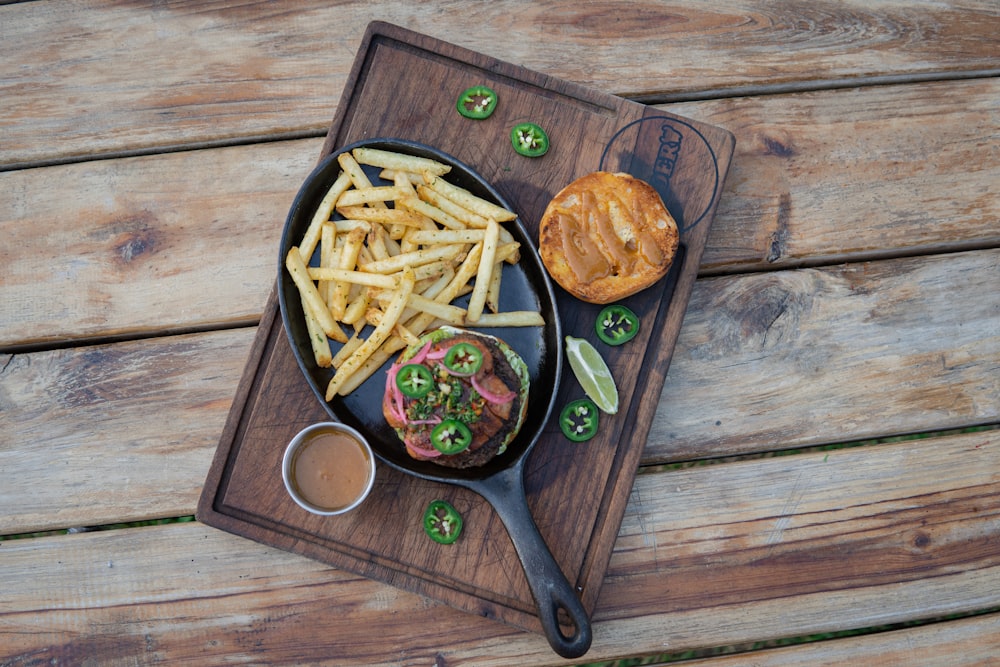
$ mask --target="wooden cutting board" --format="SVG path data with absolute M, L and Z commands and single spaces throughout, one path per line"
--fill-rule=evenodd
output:
M 602 415 L 600 435 L 585 443 L 570 443 L 551 422 L 529 457 L 525 475 L 529 507 L 541 533 L 570 582 L 576 583 L 588 615 L 593 612 L 658 400 L 735 144 L 730 132 L 556 79 L 386 23 L 369 24 L 320 157 L 361 138 L 392 137 L 419 141 L 446 151 L 476 169 L 513 205 L 534 239 L 541 214 L 551 197 L 574 178 L 598 169 L 628 172 L 655 185 L 681 228 L 681 249 L 668 275 L 656 285 L 624 301 L 642 318 L 639 336 L 620 348 L 599 343 L 592 329 L 599 307 L 576 300 L 557 288 L 557 299 L 565 334 L 591 339 L 609 363 L 619 387 L 621 406 L 616 416 Z M 380 463 L 372 494 L 359 509 L 341 517 L 318 517 L 304 512 L 287 496 L 281 480 L 281 460 L 286 443 L 305 425 L 329 419 L 298 368 L 283 328 L 275 293 L 271 294 L 199 503 L 197 518 L 209 525 L 422 594 L 467 611 L 540 633 L 535 607 L 511 541 L 491 506 L 471 491 L 413 478 Z M 465 517 L 465 532 L 456 544 L 443 547 L 424 537 L 420 516 L 433 498 L 447 498 Z M 525 120 L 541 124 L 551 137 L 551 150 L 541 158 L 525 158 L 514 153 L 508 138 L 510 127 Z M 463 119 L 454 108 L 459 92 L 478 83 L 495 89 L 500 101 L 492 117 L 481 121 Z M 583 394 L 568 366 L 558 393 L 557 407 Z M 274 221 L 275 269 L 283 220 Z

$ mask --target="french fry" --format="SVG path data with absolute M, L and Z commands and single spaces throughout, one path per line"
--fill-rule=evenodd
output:
M 429 187 L 468 210 L 484 218 L 499 221 L 508 221 L 513 220 L 517 217 L 515 213 L 475 195 L 469 191 L 446 181 L 446 180 L 424 172 L 424 179 L 429 183 Z
M 339 395 L 347 395 L 356 389 L 373 375 L 377 371 L 394 355 L 409 345 L 400 335 L 393 333 L 384 342 L 350 377 L 346 378 L 339 390 Z M 410 322 L 403 324 L 409 332 L 415 336 L 421 335 L 426 329 L 413 329 Z
M 401 199 L 405 197 L 416 197 L 416 191 L 410 178 L 408 172 L 398 170 L 393 172 L 388 180 L 391 180 L 396 188 L 401 188 L 405 193 L 404 197 L 400 197 L 396 199 Z
M 403 324 L 397 322 L 393 330 L 395 335 L 399 336 L 404 341 L 407 346 L 413 345 L 417 345 L 421 342 L 418 337 L 407 329 Z
M 392 232 L 384 236 L 383 240 L 387 252 L 389 256 L 394 256 L 400 254 L 402 251 L 401 247 L 398 241 L 393 237 Z M 404 232 L 410 228 L 404 226 L 403 228 Z
M 350 175 L 342 171 L 329 189 L 315 212 L 299 246 L 299 250 L 304 262 L 308 262 L 314 251 L 320 237 L 322 225 L 330 219 L 336 201 L 351 185 Z
M 369 263 L 376 260 L 372 254 L 370 249 L 366 245 L 362 244 L 358 255 L 357 262 L 363 264 Z
M 371 252 L 374 259 L 379 260 L 388 258 L 389 252 L 386 243 L 388 233 L 383 225 L 373 225 L 368 235 L 367 240 L 368 247 Z
M 339 392 L 344 382 L 353 374 L 358 371 L 364 362 L 385 342 L 406 306 L 415 282 L 412 271 L 408 267 L 403 270 L 400 288 L 395 292 L 392 300 L 386 309 L 380 321 L 368 338 L 348 357 L 338 369 L 328 384 L 325 396 L 328 402 Z
M 382 366 L 392 355 L 406 347 L 405 341 L 398 336 L 393 335 L 356 370 L 351 376 L 344 379 L 339 389 L 340 395 L 347 395 L 356 389 Z
M 486 327 L 523 327 L 544 326 L 545 322 L 544 318 L 540 312 L 525 310 L 523 311 L 508 311 L 500 313 L 483 313 L 477 322 L 477 326 Z
M 398 171 L 417 173 L 429 172 L 437 176 L 446 174 L 451 171 L 451 167 L 432 159 L 366 147 L 359 147 L 352 151 L 353 156 L 357 163 Z
M 366 235 L 360 228 L 349 232 L 340 256 L 338 268 L 342 270 L 351 271 L 356 267 L 359 254 Z M 345 311 L 351 283 L 338 279 L 334 284 L 329 306 L 332 314 L 337 319 L 341 319 Z
M 399 278 L 393 275 L 328 267 L 308 267 L 307 272 L 310 280 L 329 281 L 336 281 L 385 289 L 397 289 L 399 285 Z
M 467 322 L 474 323 L 478 321 L 484 309 L 491 278 L 494 267 L 499 237 L 499 225 L 496 220 L 491 219 L 488 224 L 482 244 L 475 284 L 468 307 L 466 317 Z
M 412 294 L 408 304 L 422 312 L 434 315 L 436 318 L 457 326 L 462 326 L 467 322 L 466 310 L 458 306 L 447 304 L 443 304 L 431 299 L 416 294 Z
M 308 329 L 308 320 L 313 319 L 325 337 L 340 343 L 346 342 L 347 338 L 342 329 L 339 323 L 335 321 L 334 327 L 329 330 L 323 329 L 322 320 L 329 313 L 329 309 L 324 304 L 320 305 L 319 311 L 314 310 L 318 305 L 303 297 L 302 304 L 304 316 L 307 321 L 307 331 Z
M 455 230 L 466 229 L 469 225 L 458 218 L 427 201 L 417 196 L 403 198 L 398 203 L 411 211 L 425 216 L 431 220 L 447 228 Z
M 453 244 L 449 245 L 441 245 L 408 253 L 404 253 L 382 260 L 378 260 L 362 264 L 361 268 L 366 271 L 376 273 L 394 273 L 406 267 L 414 267 L 443 259 L 451 259 L 456 257 L 463 251 L 464 245 Z
M 445 230 L 415 230 L 410 232 L 407 237 L 411 242 L 424 245 L 432 244 L 470 244 L 483 241 L 486 234 L 486 230 L 476 229 L 464 229 L 460 230 L 449 229 Z
M 358 206 L 348 206 L 346 207 L 338 207 L 337 211 L 346 218 L 376 223 L 395 225 L 403 225 L 409 227 L 423 227 L 425 220 L 423 216 L 404 209 L 389 209 L 369 208 Z
M 457 257 L 452 260 L 438 260 L 412 267 L 417 281 L 422 281 L 430 279 L 435 279 L 448 271 L 452 265 L 452 261 L 459 258 Z
M 520 255 L 519 249 L 520 245 L 517 241 L 509 243 L 504 243 L 498 247 L 496 260 L 506 262 L 510 264 L 515 264 L 519 261 Z
M 517 243 L 514 238 L 512 234 L 506 228 L 501 225 L 499 232 L 499 241 L 504 244 Z
M 337 208 L 391 201 L 407 196 L 409 194 L 405 188 L 399 188 L 395 186 L 373 186 L 365 188 L 358 188 L 344 192 L 336 202 Z
M 341 234 L 349 232 L 356 228 L 362 228 L 366 233 L 370 231 L 371 223 L 361 220 L 343 219 L 334 221 L 337 232 Z
M 363 228 L 358 228 L 349 232 L 346 236 L 344 245 L 342 250 L 338 267 L 347 270 L 353 270 L 357 265 L 367 234 Z
M 448 282 L 432 299 L 439 303 L 448 304 L 456 298 L 464 293 L 468 282 L 475 273 L 482 246 L 477 245 Z M 405 324 L 409 330 L 419 336 L 438 320 L 434 313 L 420 312 Z M 386 347 L 392 349 L 392 353 L 401 349 L 406 345 L 395 346 L 399 341 L 398 337 L 391 345 L 387 343 Z M 369 374 L 375 371 L 381 362 L 374 368 L 369 368 L 366 364 L 366 370 Z
M 341 389 L 342 394 L 346 394 L 356 388 L 394 354 L 406 346 L 405 342 L 398 336 L 391 336 L 379 350 L 368 359 L 359 371 L 346 381 Z M 408 330 L 418 336 L 426 331 L 436 320 L 434 315 L 422 311 L 405 324 Z
M 330 348 L 327 336 L 317 318 L 309 307 L 304 302 L 304 312 L 308 334 L 316 365 L 322 368 L 326 368 L 331 366 L 333 362 L 333 357 Z
M 497 313 L 499 310 L 499 299 L 502 277 L 503 261 L 495 261 L 493 270 L 490 279 L 486 297 L 486 308 L 492 313 Z
M 402 193 L 399 197 L 396 197 L 395 208 L 406 207 L 402 205 L 402 200 L 411 199 L 417 196 L 417 192 L 414 188 L 409 176 L 406 171 L 394 171 L 390 179 L 393 183 Z M 389 238 L 396 240 L 402 239 L 411 228 L 400 225 L 391 225 L 389 229 Z M 424 219 L 424 229 L 431 229 L 435 226 L 432 220 Z M 413 250 L 407 244 L 406 250 Z M 410 211 L 413 213 L 419 213 L 419 211 Z
M 464 227 L 472 227 L 485 229 L 488 219 L 473 212 L 461 206 L 438 191 L 426 185 L 417 185 L 419 199 L 437 208 L 458 221 Z
M 348 357 L 363 343 L 364 339 L 359 337 L 358 335 L 355 335 L 350 338 L 332 358 L 332 366 L 335 368 L 339 368 Z
M 364 317 L 370 302 L 369 291 L 363 290 L 347 305 L 342 321 L 346 324 L 354 326 L 356 331 L 363 328 L 366 321 Z
M 402 171 L 396 171 L 392 173 L 391 179 L 397 189 L 401 189 L 403 195 L 395 199 L 394 208 L 406 208 L 401 202 L 404 200 L 417 198 L 415 189 L 407 173 Z M 394 240 L 404 240 L 405 234 L 413 229 L 399 225 L 392 225 L 390 228 L 390 237 Z M 433 221 L 425 218 L 423 228 L 428 229 L 435 229 Z M 407 251 L 415 249 L 411 244 L 403 242 L 401 251 Z M 418 212 L 410 210 L 416 214 Z
M 426 287 L 420 294 L 426 298 L 430 299 L 434 299 L 449 285 L 455 274 L 454 268 L 448 266 L 437 279 Z
M 399 240 L 399 253 L 409 252 L 413 252 L 417 250 L 420 250 L 420 246 L 415 243 L 406 239 L 406 234 L 403 234 L 403 238 Z
M 459 296 L 462 290 L 477 272 L 482 253 L 483 245 L 480 243 L 473 246 L 467 257 L 458 267 L 451 281 L 435 298 L 436 301 L 443 303 L 449 303 Z
M 366 309 L 364 316 L 368 323 L 377 326 L 382 321 L 384 314 L 380 307 L 370 306 Z
M 440 303 L 416 293 L 412 293 L 409 298 L 408 305 L 413 311 L 425 313 L 432 315 L 436 318 L 453 325 L 458 326 L 464 326 L 466 319 L 466 310 L 461 307 L 449 304 Z M 405 313 L 403 319 L 407 319 Z
M 320 240 L 320 268 L 332 267 L 335 255 L 339 256 L 339 252 L 336 247 L 336 228 L 332 223 L 326 222 L 322 225 Z M 319 280 L 317 287 L 323 300 L 328 303 L 330 298 L 331 284 L 329 280 Z M 317 280 L 312 274 L 310 270 L 310 279 Z
M 354 158 L 351 153 L 344 152 L 337 156 L 338 162 L 343 170 L 348 174 L 351 182 L 356 189 L 361 189 L 373 187 L 371 182 L 360 165 Z M 373 207 L 385 208 L 384 202 L 374 202 Z
M 418 186 L 418 195 L 423 203 L 416 205 L 414 210 L 418 210 L 442 225 L 452 229 L 470 227 L 480 229 L 485 229 L 490 218 L 482 216 L 477 213 L 465 208 L 434 189 L 424 186 Z M 500 242 L 504 244 L 515 242 L 511 233 L 501 225 L 500 232 Z M 405 200 L 408 204 L 410 200 Z
M 422 203 L 413 203 L 413 210 L 421 212 L 440 224 L 451 229 L 459 229 L 469 227 L 480 229 L 485 229 L 490 218 L 482 216 L 463 207 L 443 194 L 429 187 L 423 186 L 418 186 L 418 195 Z M 501 226 L 500 231 L 500 241 L 505 244 L 515 242 L 511 233 L 505 228 Z M 406 198 L 404 205 L 410 206 L 410 200 Z
M 346 340 L 346 336 L 335 320 L 321 297 L 315 284 L 309 278 L 308 272 L 298 248 L 293 246 L 286 255 L 285 266 L 299 291 L 305 307 L 309 308 L 316 317 L 325 333 L 336 340 Z
M 424 178 L 422 173 L 399 171 L 401 170 L 382 169 L 379 174 L 380 178 L 387 180 L 393 181 L 400 175 L 404 175 L 411 184 L 425 184 Z

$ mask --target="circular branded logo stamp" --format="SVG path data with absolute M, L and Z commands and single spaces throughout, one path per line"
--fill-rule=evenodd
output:
M 604 148 L 600 162 L 600 170 L 626 172 L 649 183 L 657 190 L 682 233 L 692 230 L 708 215 L 721 187 L 719 168 L 716 153 L 704 135 L 692 124 L 677 117 L 664 115 L 646 117 L 632 122 L 619 129 Z

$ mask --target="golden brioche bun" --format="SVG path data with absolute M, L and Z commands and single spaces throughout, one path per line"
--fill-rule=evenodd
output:
M 561 190 L 548 205 L 540 222 L 539 245 L 541 258 L 552 278 L 569 293 L 584 301 L 601 304 L 616 301 L 648 287 L 666 274 L 675 255 L 679 241 L 678 227 L 654 188 L 644 181 L 623 173 L 593 172 L 577 179 Z

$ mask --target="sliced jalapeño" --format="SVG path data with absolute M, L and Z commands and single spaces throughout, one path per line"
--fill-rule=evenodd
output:
M 481 367 L 483 363 L 483 355 L 481 350 L 471 343 L 459 342 L 448 349 L 443 361 L 446 368 L 454 374 L 461 376 L 470 376 L 476 373 Z
M 396 385 L 405 396 L 411 398 L 420 398 L 429 393 L 434 384 L 433 377 L 429 369 L 421 364 L 414 363 L 405 365 L 397 371 L 396 380 Z
M 540 157 L 546 153 L 550 144 L 548 135 L 540 126 L 534 123 L 527 122 L 519 124 L 512 128 L 510 135 L 512 146 L 517 153 L 529 157 Z
M 637 335 L 639 328 L 639 318 L 631 309 L 619 304 L 612 304 L 601 310 L 595 323 L 596 335 L 606 344 L 616 346 L 629 341 Z
M 465 450 L 471 445 L 473 436 L 470 428 L 464 423 L 455 419 L 445 419 L 431 430 L 431 443 L 435 449 L 446 455 L 457 454 Z
M 456 105 L 457 111 L 464 117 L 477 120 L 488 118 L 493 112 L 497 104 L 497 95 L 492 89 L 483 85 L 476 85 L 465 90 L 459 95 Z
M 559 420 L 560 427 L 564 435 L 570 440 L 576 442 L 581 442 L 591 439 L 597 433 L 599 422 L 599 412 L 595 403 L 588 398 L 581 398 L 568 403 L 561 412 Z
M 423 518 L 423 524 L 426 534 L 434 541 L 441 544 L 451 544 L 457 540 L 463 528 L 463 521 L 461 516 L 453 506 L 446 501 L 438 499 L 431 502 L 426 509 Z

